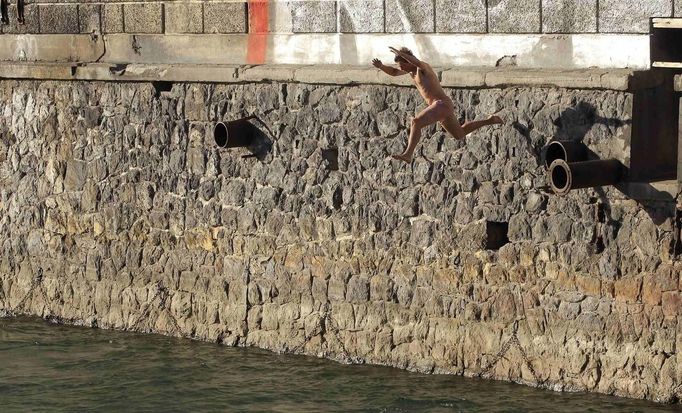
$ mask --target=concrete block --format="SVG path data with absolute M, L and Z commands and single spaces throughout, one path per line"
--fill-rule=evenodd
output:
M 297 65 L 257 65 L 252 67 L 248 67 L 242 70 L 239 76 L 239 81 L 280 81 L 287 82 L 294 81 L 296 71 L 305 66 Z
M 163 33 L 163 9 L 164 5 L 161 3 L 128 3 L 123 5 L 124 15 L 124 28 L 126 33 Z
M 412 80 L 409 76 L 391 77 L 376 69 L 364 67 L 336 65 L 325 66 L 325 65 L 304 66 L 294 71 L 294 80 L 301 83 L 322 84 L 354 85 L 361 84 L 381 84 L 407 86 L 413 86 Z
M 186 3 L 166 3 L 165 8 L 165 29 L 166 33 L 203 33 L 203 8 L 201 3 Z
M 243 33 L 247 32 L 247 4 L 244 2 L 219 3 L 209 2 L 204 4 L 203 10 L 204 20 L 204 33 Z
M 485 3 L 480 0 L 436 0 L 436 7 L 435 11 L 436 19 L 436 31 L 444 33 L 485 33 L 487 29 L 486 25 L 487 13 Z
M 571 88 L 594 89 L 602 87 L 602 76 L 605 71 L 596 69 L 580 70 L 561 70 L 539 69 L 510 69 L 506 70 L 494 70 L 486 73 L 485 83 L 489 87 L 501 87 L 515 85 L 544 86 L 552 87 Z
M 78 7 L 79 25 L 79 29 L 80 33 L 100 33 L 101 31 L 100 23 L 101 5 L 99 4 L 80 4 Z
M 677 17 L 682 17 L 682 0 L 674 0 L 674 16 Z
M 1 25 L 2 33 L 11 34 L 40 33 L 38 6 L 33 4 L 25 5 L 24 12 L 24 24 L 19 24 L 17 20 L 17 9 L 15 4 L 10 4 L 8 8 L 8 13 L 10 20 L 9 25 Z
M 649 33 L 649 21 L 650 17 L 668 17 L 672 16 L 672 0 L 600 0 L 599 5 L 599 32 L 604 33 Z
M 415 32 L 420 33 L 434 32 L 435 28 L 434 19 L 435 13 L 433 0 L 386 0 L 386 32 L 397 33 Z
M 105 33 L 120 33 L 124 32 L 123 21 L 123 8 L 122 4 L 104 4 L 102 10 L 102 31 Z
M 63 33 L 79 33 L 78 8 L 76 4 L 63 5 L 47 4 L 39 5 L 39 16 L 40 32 L 48 34 Z
M 597 0 L 544 0 L 542 3 L 542 31 L 548 33 L 593 33 L 597 31 Z
M 383 0 L 346 0 L 339 3 L 339 31 L 345 33 L 375 33 L 384 31 L 384 7 Z
M 300 1 L 276 2 L 270 5 L 271 14 L 270 23 L 273 32 L 280 33 L 332 33 L 337 31 L 336 6 L 335 2 L 330 1 L 308 0 Z
M 489 31 L 493 33 L 538 33 L 541 29 L 540 17 L 541 11 L 541 4 L 540 0 L 501 0 L 488 2 L 489 24 Z
M 682 92 L 682 75 L 676 75 L 674 85 L 675 83 L 675 91 Z

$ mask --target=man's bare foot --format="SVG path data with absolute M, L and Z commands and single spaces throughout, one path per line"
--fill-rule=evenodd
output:
M 397 160 L 404 161 L 402 162 L 410 163 L 412 159 L 412 155 L 406 154 L 402 154 L 398 155 L 392 155 L 393 158 Z
M 487 120 L 493 124 L 502 124 L 505 122 L 497 115 L 490 115 L 489 119 Z

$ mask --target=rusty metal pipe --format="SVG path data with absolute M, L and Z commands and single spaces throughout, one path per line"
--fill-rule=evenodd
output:
M 558 195 L 565 195 L 572 190 L 576 189 L 601 186 L 614 185 L 622 181 L 625 171 L 625 169 L 621 162 L 615 159 L 603 160 L 597 160 L 569 163 L 559 159 L 552 162 L 548 171 L 551 189 Z
M 247 120 L 254 118 L 253 116 L 244 118 L 232 121 L 222 122 L 218 122 L 214 127 L 214 138 L 216 145 L 222 148 L 247 147 L 250 146 L 253 140 L 256 129 L 257 128 Z
M 557 140 L 549 143 L 546 148 L 545 155 L 545 167 L 549 168 L 553 161 L 559 159 L 569 163 L 587 161 L 587 148 L 582 142 L 563 140 Z

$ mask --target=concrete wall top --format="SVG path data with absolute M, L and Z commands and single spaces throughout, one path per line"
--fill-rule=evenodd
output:
M 1 26 L 0 33 L 88 33 L 92 32 L 119 33 L 242 33 L 255 30 L 276 33 L 649 33 L 649 18 L 682 16 L 682 0 L 499 0 L 487 2 L 480 0 L 286 0 L 127 1 L 104 0 L 28 0 L 24 10 L 25 24 L 18 23 L 16 4 L 9 5 L 10 22 Z
M 391 77 L 374 68 L 365 66 L 309 65 L 161 65 L 140 64 L 116 65 L 104 63 L 78 64 L 72 63 L 12 63 L 0 63 L 0 79 L 98 80 L 107 81 L 155 81 L 188 82 L 246 83 L 275 81 L 314 84 L 347 85 L 372 84 L 403 86 L 413 86 L 410 77 Z M 597 89 L 627 91 L 651 87 L 664 80 L 653 71 L 640 72 L 627 69 L 604 70 L 600 69 L 566 70 L 499 68 L 480 68 L 435 68 L 444 87 L 477 88 L 500 88 L 520 86 L 537 86 L 576 89 Z

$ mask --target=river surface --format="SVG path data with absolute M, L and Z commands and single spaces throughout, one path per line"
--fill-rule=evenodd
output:
M 277 355 L 262 350 L 234 348 L 183 339 L 51 324 L 40 319 L 18 318 L 0 318 L 0 412 L 21 411 L 138 412 L 207 411 L 232 412 L 563 412 L 649 412 L 680 411 L 677 407 L 636 400 L 581 393 L 564 394 L 508 383 L 441 375 L 423 375 L 390 368 L 339 364 L 326 360 L 299 356 Z

